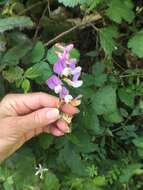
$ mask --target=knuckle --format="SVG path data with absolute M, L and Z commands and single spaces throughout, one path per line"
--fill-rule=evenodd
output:
M 40 126 L 43 122 L 43 120 L 42 113 L 41 115 L 38 111 L 34 113 L 34 116 L 33 120 L 34 118 L 34 123 L 40 124 Z

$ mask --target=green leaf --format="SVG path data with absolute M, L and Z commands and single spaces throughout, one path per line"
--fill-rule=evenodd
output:
M 4 190 L 14 190 L 13 185 L 9 183 L 7 182 L 8 181 L 4 182 L 3 187 L 4 185 Z
M 60 152 L 58 159 L 59 162 L 64 164 L 65 166 L 65 164 L 70 168 L 73 173 L 80 175 L 84 175 L 85 173 L 85 168 L 83 163 L 82 163 L 80 155 L 74 151 L 74 149 L 67 143 L 64 147 Z
M 130 39 L 128 43 L 128 48 L 130 48 L 134 54 L 140 58 L 143 58 L 143 32 L 141 32 L 143 31 L 139 32 Z
M 0 32 L 5 32 L 5 31 L 13 29 L 18 27 L 19 28 L 30 28 L 34 26 L 34 24 L 30 18 L 25 16 L 14 16 L 16 17 L 1 18 L 0 21 Z
M 126 168 L 122 170 L 122 174 L 119 179 L 119 180 L 121 183 L 125 183 L 129 182 L 129 181 L 131 178 L 132 177 L 135 175 L 137 175 L 143 173 L 143 170 L 140 168 L 142 168 L 142 164 L 138 163 L 135 163 L 128 165 L 127 168 Z
M 93 100 L 92 101 L 93 107 L 97 114 L 99 115 L 112 113 L 116 111 L 117 110 L 116 95 L 116 88 L 115 90 L 112 86 L 108 85 L 104 87 L 97 91 L 95 95 Z
M 87 12 L 93 11 L 101 1 L 102 0 L 87 0 L 85 3 L 87 6 L 88 7 Z
M 40 67 L 39 68 L 40 76 L 36 78 L 36 80 L 35 81 L 39 84 L 45 83 L 46 80 L 52 75 L 52 71 L 48 63 L 43 61 L 39 63 Z
M 118 88 L 118 94 L 121 101 L 128 106 L 132 108 L 134 105 L 134 99 L 135 95 L 134 92 L 133 92 L 128 89 L 124 88 L 120 88 L 119 90 Z
M 143 137 L 139 137 L 135 139 L 134 138 L 133 142 L 136 147 L 143 149 Z
M 118 38 L 118 32 L 116 28 L 114 27 L 109 26 L 109 27 L 102 28 L 100 31 L 100 38 L 101 46 L 107 55 L 111 57 L 114 50 L 115 51 L 117 49 L 117 45 L 115 39 Z
M 30 81 L 28 79 L 24 79 L 22 82 L 21 86 L 24 91 L 24 93 L 27 93 L 30 89 Z
M 59 49 L 58 48 L 54 46 L 48 50 L 47 54 L 47 58 L 46 58 L 51 65 L 53 65 L 56 61 L 57 63 L 58 58 L 55 52 Z
M 5 54 L 1 62 L 6 65 L 15 65 L 19 64 L 20 59 L 22 59 L 28 52 L 31 48 L 29 45 L 25 44 L 21 44 L 19 45 L 14 47 L 8 50 Z
M 78 144 L 76 148 L 78 151 L 78 152 L 83 153 L 90 153 L 95 151 L 96 149 L 97 151 L 97 146 L 94 142 L 93 144 L 91 138 L 87 132 L 79 129 L 79 130 L 76 131 L 75 134 L 78 139 L 78 140 L 80 144 Z
M 33 79 L 37 79 L 37 81 L 42 82 L 46 81 L 48 78 L 52 73 L 51 69 L 48 63 L 46 62 L 40 62 L 38 63 L 33 65 L 32 67 L 28 68 L 24 75 L 26 78 Z
M 80 56 L 80 55 L 79 51 L 75 48 L 73 48 L 70 53 L 70 57 L 73 58 L 77 59 L 79 62 Z
M 123 121 L 123 118 L 119 111 L 115 111 L 115 112 L 109 114 L 105 114 L 104 117 L 105 120 L 111 123 L 119 123 Z
M 44 177 L 43 188 L 41 189 L 46 190 L 59 190 L 60 186 L 59 181 L 55 174 L 51 173 L 52 172 L 47 172 L 45 176 Z
M 30 60 L 31 63 L 35 63 L 40 61 L 44 56 L 45 52 L 45 48 L 43 43 L 40 41 L 38 41 L 33 49 L 31 53 Z
M 73 1 L 69 0 L 58 0 L 59 2 L 64 4 L 65 6 L 74 7 L 78 5 L 78 4 L 82 4 L 86 2 L 86 0 L 71 0 Z
M 3 71 L 2 74 L 5 79 L 9 81 L 9 83 L 12 83 L 16 81 L 17 80 L 18 80 L 22 79 L 23 73 L 24 72 L 23 69 L 17 66 L 15 67 L 11 67 L 7 70 Z
M 48 149 L 53 142 L 54 139 L 52 135 L 46 134 L 41 134 L 43 135 L 39 136 L 38 141 L 39 145 L 45 150 Z
M 35 158 L 32 152 L 29 148 L 24 148 L 22 149 L 11 157 L 12 162 L 15 169 L 14 169 L 12 174 L 13 176 L 13 180 L 15 184 L 15 188 L 18 189 L 22 189 L 23 187 L 34 185 L 37 179 L 35 176 Z M 27 174 L 28 171 L 28 176 Z
M 118 23 L 120 23 L 124 20 L 128 22 L 129 23 L 131 23 L 133 20 L 135 16 L 134 12 L 133 11 L 133 6 L 134 8 L 132 1 L 130 0 L 111 0 L 109 4 L 109 8 L 108 8 L 106 13 L 109 18 L 114 21 Z
M 95 111 L 96 110 L 93 110 L 92 108 L 88 110 L 85 109 L 85 112 L 83 118 L 83 125 L 86 129 L 90 130 L 95 134 L 97 135 L 101 133 L 102 132 L 99 119 Z

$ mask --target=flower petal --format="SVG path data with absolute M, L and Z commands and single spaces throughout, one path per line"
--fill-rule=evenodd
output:
M 50 89 L 53 89 L 51 90 L 56 89 L 54 88 L 58 85 L 61 85 L 62 83 L 60 79 L 55 75 L 52 75 L 46 82 L 46 83 Z
M 67 95 L 64 97 L 65 103 L 70 103 L 73 98 L 71 95 Z
M 55 93 L 58 94 L 60 93 L 62 89 L 62 85 L 60 84 L 58 85 L 54 88 Z
M 70 45 L 65 46 L 64 50 L 69 53 L 74 47 L 74 45 L 72 44 L 68 44 Z
M 65 64 L 65 60 L 63 58 L 61 59 L 57 62 L 55 63 L 53 69 L 55 73 L 60 75 L 66 66 Z
M 68 63 L 70 68 L 73 69 L 75 69 L 76 63 L 77 65 L 77 60 L 75 59 L 70 59 Z
M 83 81 L 82 80 L 78 80 L 76 81 L 72 81 L 71 85 L 75 88 L 78 88 L 82 86 L 83 85 Z
M 73 77 L 73 81 L 77 81 L 79 78 L 80 77 L 82 68 L 81 67 L 77 67 L 72 71 Z
M 60 98 L 64 98 L 65 96 L 69 94 L 69 92 L 66 87 L 62 87 L 62 89 L 60 93 Z
M 67 67 L 63 70 L 62 75 L 63 75 L 67 77 L 72 74 L 72 70 L 68 67 Z

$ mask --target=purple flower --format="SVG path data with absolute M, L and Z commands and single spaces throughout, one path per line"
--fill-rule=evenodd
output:
M 54 64 L 53 69 L 55 75 L 52 75 L 46 82 L 46 83 L 50 89 L 54 90 L 55 93 L 58 94 L 61 99 L 65 99 L 63 100 L 67 103 L 71 102 L 71 101 L 73 98 L 70 94 L 68 89 L 65 87 L 63 82 L 62 81 L 66 82 L 68 85 L 73 87 L 76 88 L 80 87 L 83 83 L 83 81 L 81 80 L 79 80 L 79 78 L 81 74 L 81 67 L 76 67 L 77 61 L 78 60 L 70 58 L 70 52 L 73 48 L 74 47 L 73 44 L 71 44 L 67 46 L 63 46 L 59 44 L 56 44 L 56 47 L 60 49 L 58 52 L 54 52 L 56 53 L 58 57 L 58 61 Z
M 56 74 L 61 75 L 63 71 L 66 66 L 65 62 L 66 61 L 62 58 L 58 60 L 54 65 L 53 69 Z
M 80 77 L 82 68 L 81 67 L 77 67 L 73 70 L 72 75 L 73 73 L 73 81 L 77 81 L 79 78 Z
M 56 94 L 57 92 L 57 94 L 61 91 L 62 87 L 62 83 L 60 79 L 55 75 L 52 75 L 46 82 L 46 83 L 50 89 L 54 90 Z
M 66 46 L 62 46 L 62 45 L 57 43 L 55 46 L 63 51 L 64 51 L 65 54 L 65 52 L 68 53 L 74 48 L 74 45 L 72 44 L 70 44 Z
M 66 87 L 62 87 L 62 88 L 60 92 L 60 98 L 64 98 L 65 96 L 69 94 L 69 92 Z

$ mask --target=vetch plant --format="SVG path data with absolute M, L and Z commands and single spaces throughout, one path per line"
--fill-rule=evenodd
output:
M 75 106 L 77 106 L 82 102 L 79 100 L 81 97 L 81 95 L 75 98 L 71 95 L 69 90 L 68 87 L 78 88 L 83 85 L 83 81 L 79 79 L 81 75 L 82 68 L 79 66 L 77 66 L 77 59 L 74 58 L 74 59 L 70 57 L 70 53 L 74 46 L 73 44 L 70 44 L 66 46 L 64 46 L 60 44 L 56 44 L 55 47 L 59 49 L 59 50 L 55 52 L 58 57 L 58 59 L 55 63 L 53 67 L 53 71 L 54 73 L 46 82 L 46 83 L 50 89 L 54 91 L 57 95 L 58 94 L 61 101 L 61 103 L 70 103 Z M 71 117 L 68 117 L 70 116 L 64 114 L 62 117 L 69 123 L 71 123 Z

